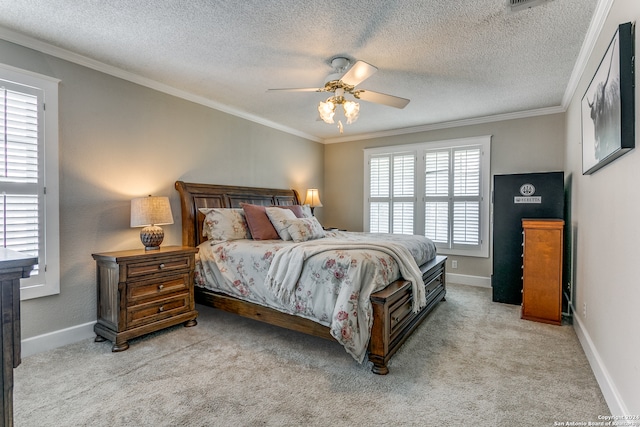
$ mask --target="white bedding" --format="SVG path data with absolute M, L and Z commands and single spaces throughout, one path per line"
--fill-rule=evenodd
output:
M 362 362 L 366 354 L 372 322 L 371 294 L 383 288 L 400 277 L 400 271 L 416 271 L 416 267 L 435 257 L 435 245 L 426 237 L 389 234 L 376 234 L 329 231 L 323 239 L 301 243 L 278 240 L 250 240 L 208 241 L 200 245 L 196 266 L 196 285 L 266 306 L 287 313 L 307 318 L 329 327 L 332 335 L 358 362 Z M 276 253 L 284 248 L 287 256 L 305 260 L 293 277 L 287 282 L 291 289 L 287 298 L 277 297 L 274 286 L 267 286 L 267 276 Z M 407 256 L 398 258 L 393 252 L 409 253 L 416 263 L 399 267 L 396 259 L 404 260 L 405 264 L 410 263 Z M 338 244 L 337 248 L 329 249 L 326 245 L 331 242 Z M 279 274 L 272 268 L 271 276 Z M 398 244 L 408 251 L 397 249 Z M 276 263 L 285 259 L 281 255 Z

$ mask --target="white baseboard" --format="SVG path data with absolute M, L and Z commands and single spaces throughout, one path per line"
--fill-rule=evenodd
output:
M 95 321 L 41 335 L 25 339 L 21 341 L 21 356 L 26 357 L 49 350 L 86 339 L 96 337 L 93 328 Z
M 446 273 L 446 281 L 449 283 L 453 283 L 487 288 L 491 288 L 491 278 L 489 277 L 474 276 L 458 274 L 450 273 Z
M 612 415 L 623 416 L 627 416 L 631 415 L 626 406 L 604 364 L 580 317 L 576 313 L 575 307 L 573 309 L 573 325 L 579 340 L 602 392 L 608 406 Z

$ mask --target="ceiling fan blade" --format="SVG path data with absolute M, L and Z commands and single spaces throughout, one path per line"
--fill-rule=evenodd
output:
M 281 88 L 277 89 L 267 89 L 267 91 L 280 91 L 299 92 L 320 92 L 324 91 L 324 88 Z
M 366 101 L 385 105 L 401 109 L 405 107 L 411 100 L 382 93 L 366 90 L 358 90 L 356 98 Z
M 369 77 L 375 73 L 378 69 L 374 66 L 363 61 L 359 60 L 344 74 L 341 80 L 347 85 L 356 86 Z

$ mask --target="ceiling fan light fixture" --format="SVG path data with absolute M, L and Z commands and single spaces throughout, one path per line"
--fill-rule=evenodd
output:
M 361 89 L 355 87 L 379 70 L 372 65 L 360 60 L 356 61 L 350 69 L 351 62 L 347 57 L 338 56 L 331 59 L 331 64 L 334 69 L 334 73 L 330 75 L 324 86 L 317 88 L 300 88 L 268 89 L 272 91 L 315 92 L 327 92 L 335 94 L 317 105 L 319 117 L 327 124 L 335 124 L 335 115 L 337 106 L 341 104 L 346 124 L 351 124 L 358 119 L 360 103 L 353 101 L 346 101 L 345 95 L 350 95 L 359 100 L 381 104 L 401 109 L 408 104 L 411 100 L 387 94 Z M 343 131 L 343 121 L 338 119 L 338 128 L 341 134 Z M 507 0 L 511 1 L 552 1 L 550 0 Z
M 344 113 L 347 120 L 347 124 L 351 124 L 356 121 L 359 116 L 359 107 L 360 107 L 359 103 L 352 101 L 345 101 L 343 104 Z
M 333 118 L 335 114 L 336 104 L 332 101 L 332 97 L 323 102 L 321 101 L 318 106 L 318 110 L 320 117 L 325 123 L 331 124 L 335 123 Z

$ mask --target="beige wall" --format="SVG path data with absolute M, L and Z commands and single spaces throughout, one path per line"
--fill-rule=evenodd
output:
M 640 236 L 640 200 L 638 186 L 640 182 L 640 154 L 637 148 L 591 175 L 583 176 L 581 172 L 581 122 L 580 101 L 618 25 L 623 23 L 640 20 L 640 3 L 636 0 L 619 0 L 614 2 L 599 38 L 567 112 L 566 137 L 566 172 L 571 188 L 571 225 L 577 245 L 574 249 L 575 325 L 582 338 L 582 342 L 610 406 L 614 414 L 640 414 L 640 393 L 638 389 L 640 382 L 640 310 L 638 306 L 640 299 L 640 263 L 638 259 Z M 636 148 L 640 144 L 638 125 L 640 121 L 640 92 L 636 76 L 635 100 Z M 636 35 L 636 56 L 639 44 Z
M 233 116 L 9 43 L 0 41 L 0 59 L 3 63 L 60 79 L 59 107 L 60 125 L 60 230 L 61 290 L 59 295 L 22 302 L 22 339 L 94 321 L 96 317 L 95 269 L 91 253 L 140 247 L 139 230 L 129 228 L 130 198 L 149 194 L 170 196 L 175 223 L 165 227 L 165 244 L 181 244 L 180 209 L 178 197 L 173 185 L 176 180 L 211 183 L 297 189 L 303 198 L 306 187 L 318 187 L 323 192 L 323 145 L 256 124 Z
M 325 149 L 323 211 L 325 224 L 354 231 L 362 231 L 364 200 L 363 188 L 364 172 L 364 154 L 363 149 L 367 148 L 452 139 L 485 135 L 492 135 L 491 152 L 491 175 L 498 174 L 554 171 L 563 171 L 564 113 L 547 115 L 430 131 L 399 136 L 341 143 L 327 145 Z M 491 274 L 491 258 L 454 257 L 449 256 L 448 272 L 488 278 Z M 454 259 L 458 260 L 458 270 L 452 270 L 450 261 Z

